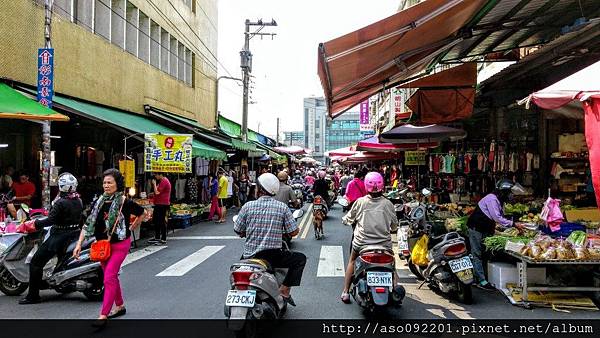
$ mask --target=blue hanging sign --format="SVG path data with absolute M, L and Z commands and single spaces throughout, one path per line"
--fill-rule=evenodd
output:
M 53 89 L 54 85 L 53 80 L 54 70 L 53 68 L 54 48 L 40 48 L 38 51 L 38 69 L 37 92 L 37 99 L 39 103 L 49 108 L 52 108 Z

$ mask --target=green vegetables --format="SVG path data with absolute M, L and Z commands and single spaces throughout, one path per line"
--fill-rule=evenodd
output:
M 505 249 L 506 244 L 509 240 L 513 242 L 520 242 L 526 244 L 528 243 L 530 239 L 526 237 L 515 237 L 500 235 L 493 236 L 487 237 L 483 240 L 487 250 L 491 252 L 499 252 Z
M 504 207 L 504 214 L 507 215 L 526 214 L 528 213 L 530 209 L 528 205 L 520 203 L 516 203 L 514 204 L 507 203 Z
M 587 238 L 587 234 L 585 232 L 581 231 L 575 231 L 571 233 L 567 239 L 567 241 L 571 242 L 573 245 L 578 246 L 582 246 L 584 245 Z

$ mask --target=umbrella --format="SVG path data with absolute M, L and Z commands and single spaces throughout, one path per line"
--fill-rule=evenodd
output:
M 365 152 L 359 151 L 354 155 L 346 157 L 346 159 L 342 162 L 349 163 L 362 163 L 372 161 L 376 161 L 392 159 L 397 159 L 401 157 L 401 154 L 397 152 L 383 153 Z
M 355 149 L 360 151 L 379 152 L 398 152 L 408 150 L 413 150 L 419 148 L 435 148 L 439 146 L 439 142 L 428 142 L 420 144 L 412 143 L 392 144 L 394 143 L 380 143 L 378 136 L 374 136 L 365 140 L 359 141 Z
M 315 164 L 317 161 L 314 159 L 310 157 L 304 157 L 299 160 L 300 163 Z
M 309 154 L 311 151 L 307 149 L 297 146 L 290 146 L 286 147 L 275 147 L 274 150 L 278 152 L 283 153 L 297 155 Z
M 335 157 L 341 156 L 342 157 L 350 156 L 356 154 L 356 146 L 351 146 L 349 147 L 341 148 L 325 152 L 325 156 L 332 158 Z
M 455 137 L 462 138 L 466 137 L 466 132 L 463 130 L 439 125 L 415 126 L 410 124 L 406 124 L 394 128 L 384 133 L 379 136 L 379 141 L 384 143 L 401 144 L 411 143 L 418 144 L 425 144 L 433 142 L 440 142 Z

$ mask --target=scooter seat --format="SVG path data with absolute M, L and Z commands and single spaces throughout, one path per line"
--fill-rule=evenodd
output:
M 84 250 L 89 247 L 90 247 L 93 242 L 95 242 L 95 237 L 91 237 L 86 239 L 85 239 L 83 243 L 82 244 L 82 250 Z M 72 253 L 74 250 L 77 244 L 77 240 L 76 240 L 69 245 L 66 251 L 66 253 Z
M 428 245 L 429 249 L 433 248 L 436 245 L 440 243 L 445 239 L 445 235 L 442 235 L 438 236 L 434 236 L 429 239 Z
M 384 246 L 378 245 L 371 245 L 363 248 L 359 253 L 360 254 L 367 253 L 365 252 L 379 251 L 383 251 L 393 255 L 393 250 L 391 250 L 388 248 Z

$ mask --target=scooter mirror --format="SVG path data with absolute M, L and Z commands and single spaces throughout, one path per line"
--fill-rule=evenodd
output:
M 349 206 L 349 203 L 347 199 L 343 197 L 339 197 L 341 198 L 338 198 L 337 203 L 343 207 L 345 207 Z
M 233 222 L 236 223 L 237 223 L 238 217 L 240 216 L 236 215 L 233 217 Z
M 422 194 L 426 197 L 432 196 L 430 195 L 432 194 L 431 190 L 430 190 L 426 188 L 425 187 L 422 191 Z
M 304 211 L 301 209 L 299 209 L 293 212 L 293 216 L 295 219 L 299 219 L 300 218 L 304 215 Z

